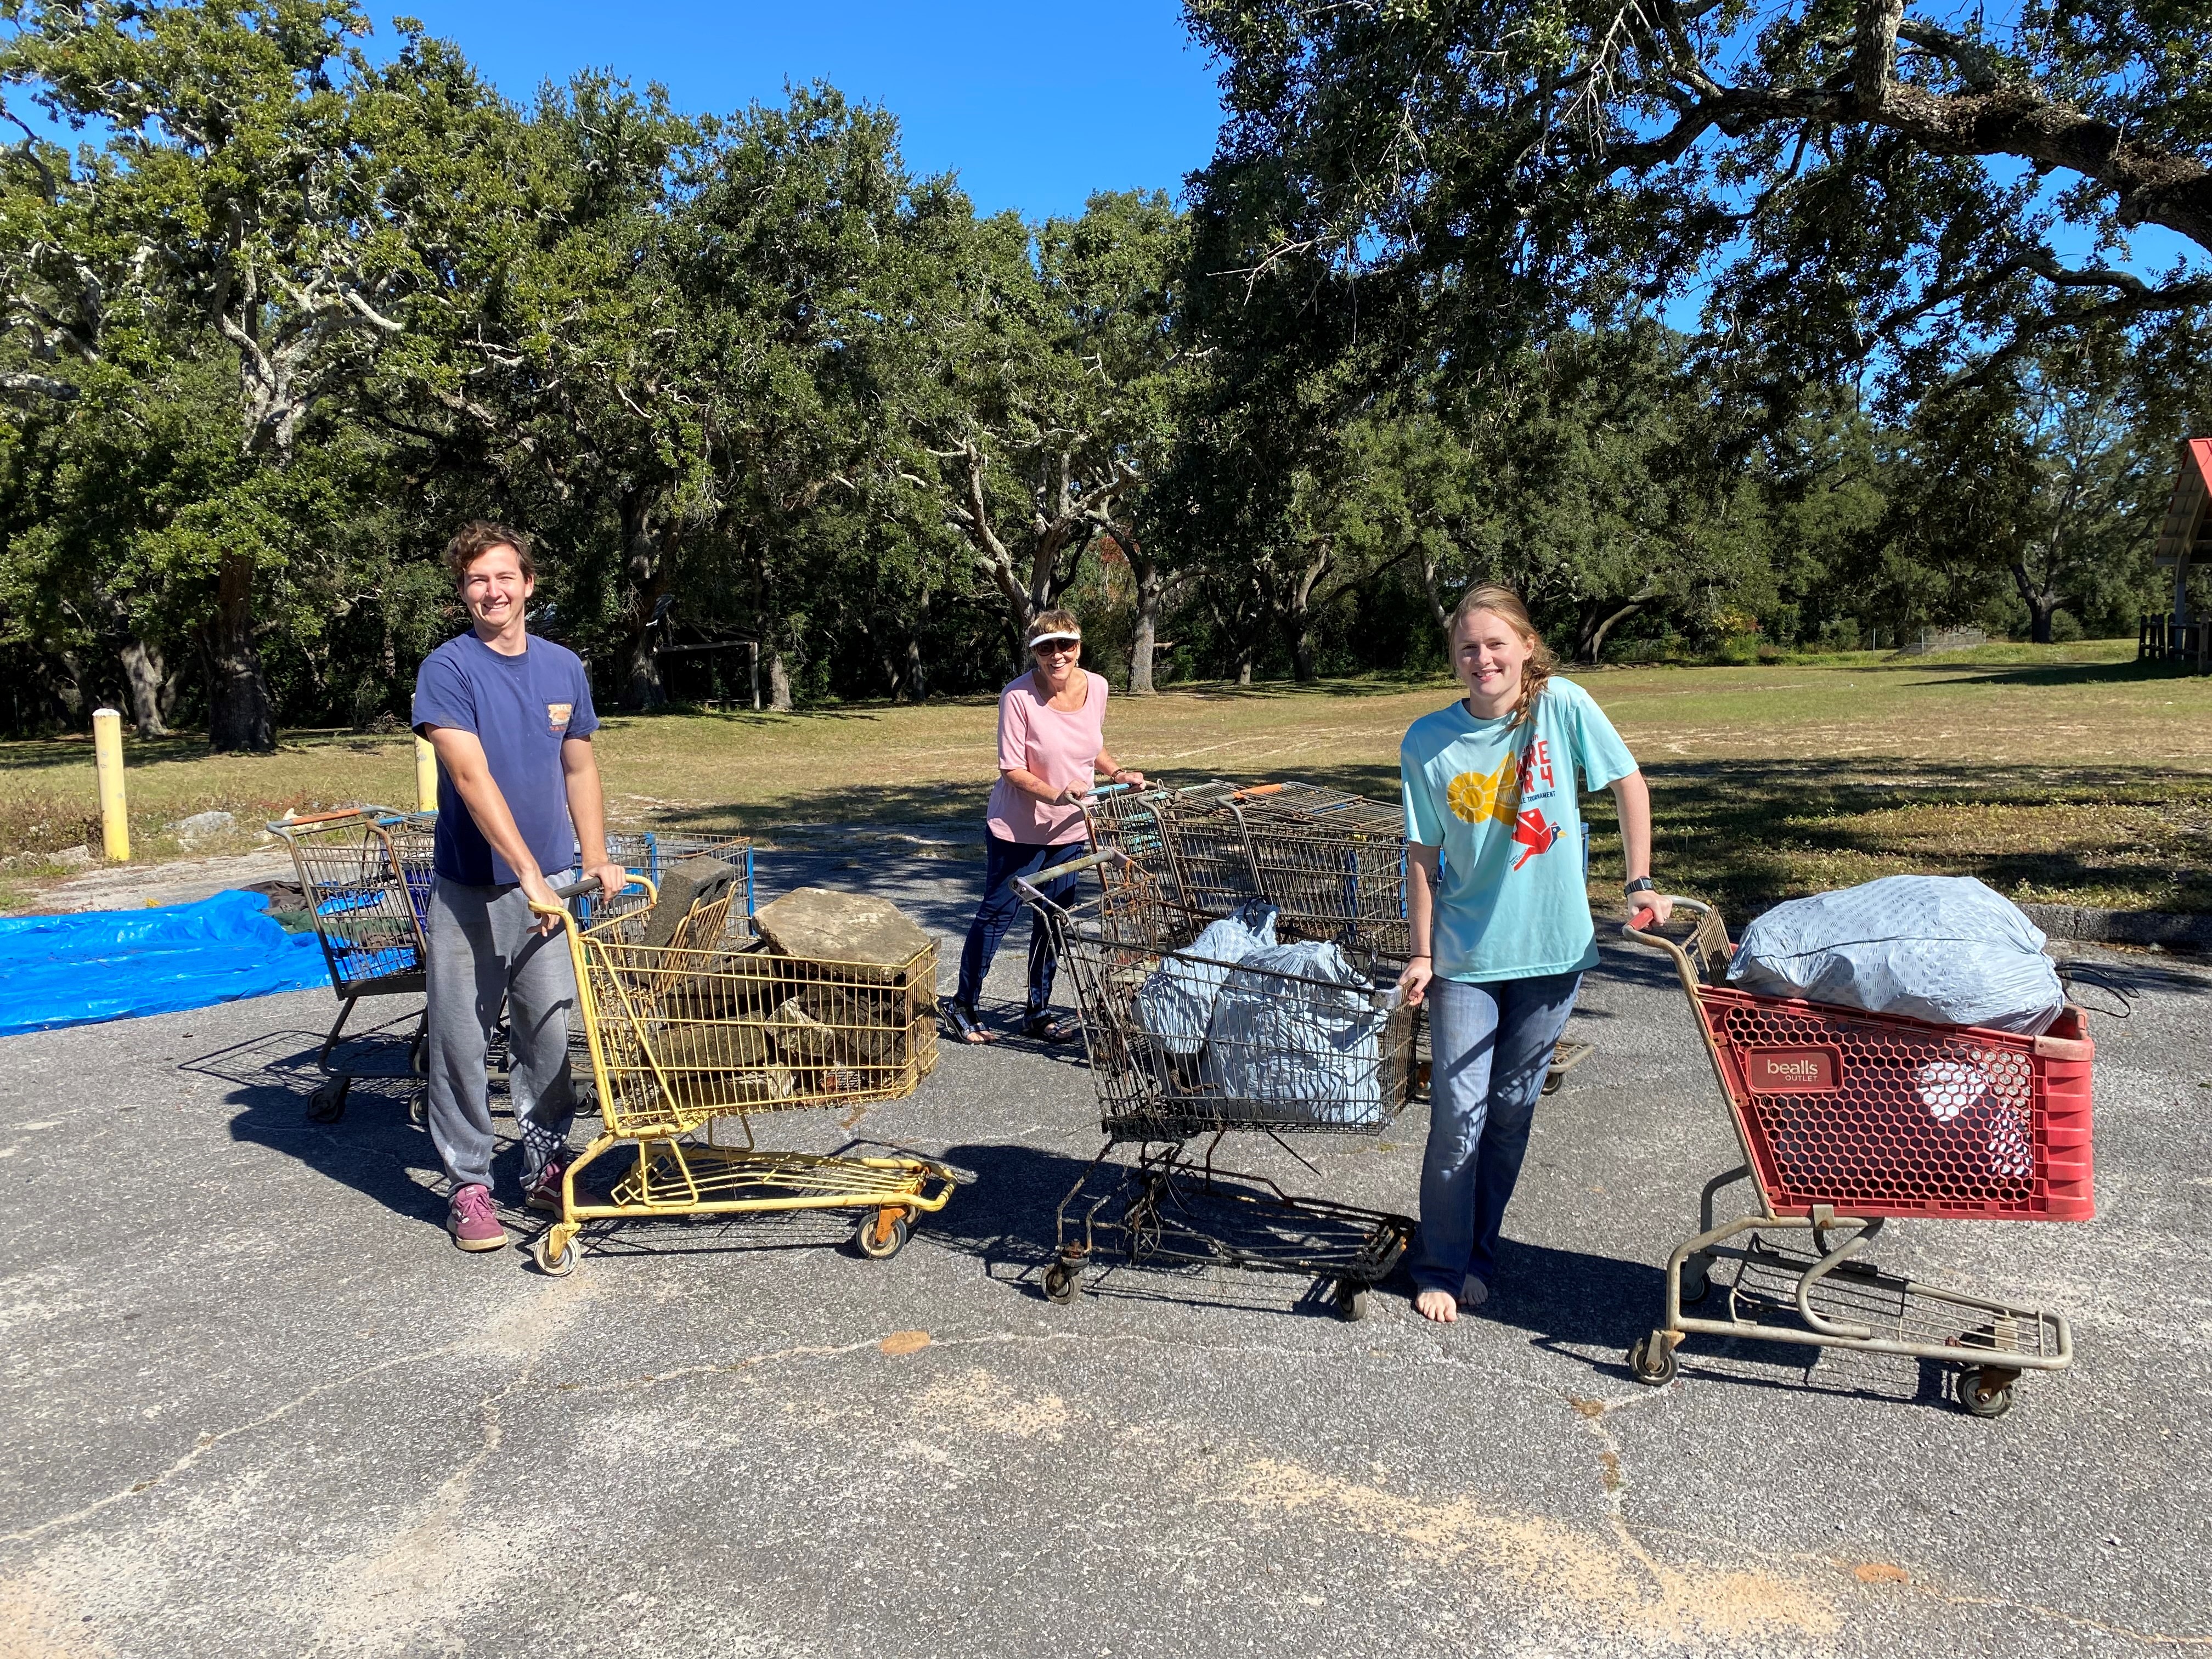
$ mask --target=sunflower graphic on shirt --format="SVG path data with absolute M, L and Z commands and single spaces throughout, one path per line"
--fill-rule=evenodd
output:
M 1515 823 L 1522 792 L 1516 759 L 1509 754 L 1491 774 L 1467 771 L 1452 779 L 1447 788 L 1447 803 L 1455 816 L 1467 823 L 1479 824 L 1490 818 L 1509 824 Z

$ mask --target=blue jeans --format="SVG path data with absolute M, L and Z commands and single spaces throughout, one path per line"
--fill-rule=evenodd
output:
M 1042 846 L 1012 842 L 987 830 L 987 860 L 984 897 L 970 925 L 962 952 L 957 1001 L 974 1010 L 996 951 L 1024 906 L 1012 884 L 1017 877 L 1027 878 L 1054 902 L 1066 905 L 1076 883 L 1073 876 L 1038 883 L 1038 872 L 1085 855 L 1089 848 L 1084 841 Z M 1029 954 L 1026 1018 L 1042 1018 L 1050 1006 L 1056 963 L 1048 932 L 1042 917 L 1032 914 Z
M 1493 1278 L 1503 1217 L 1521 1172 L 1535 1108 L 1553 1050 L 1571 1012 L 1582 974 L 1578 972 L 1477 984 L 1436 978 L 1427 988 L 1431 1023 L 1431 1121 L 1421 1176 L 1419 1227 L 1410 1268 L 1418 1291 L 1439 1289 L 1457 1296 L 1469 1273 L 1488 1286 Z

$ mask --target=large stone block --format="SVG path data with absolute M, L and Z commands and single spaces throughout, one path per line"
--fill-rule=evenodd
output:
M 800 888 L 760 908 L 756 920 L 760 933 L 773 949 L 784 955 L 817 961 L 860 963 L 886 968 L 898 968 L 932 944 L 931 937 L 887 900 L 814 888 Z

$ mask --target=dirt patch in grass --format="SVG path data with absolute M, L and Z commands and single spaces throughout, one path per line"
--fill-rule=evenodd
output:
M 1601 671 L 1583 677 L 1652 777 L 1659 820 L 1659 872 L 1668 885 L 1717 898 L 1734 910 L 1904 869 L 1974 874 L 2017 897 L 2133 907 L 2212 911 L 2212 681 L 2134 661 L 2130 641 L 2051 647 L 2008 647 L 1908 660 L 1862 655 L 1814 664 Z M 785 715 L 695 711 L 610 718 L 597 741 L 616 822 L 771 837 L 805 824 L 923 824 L 973 836 L 994 772 L 994 701 L 978 697 L 919 706 L 862 705 Z M 1449 683 L 1381 678 L 1303 688 L 1202 686 L 1150 699 L 1115 698 L 1106 728 L 1114 754 L 1170 782 L 1306 778 L 1394 799 L 1398 744 L 1409 721 L 1452 700 Z M 167 824 L 210 807 L 236 813 L 242 846 L 269 817 L 367 800 L 412 804 L 412 740 L 343 732 L 295 732 L 275 756 L 212 757 L 191 738 L 128 745 L 134 841 L 142 858 L 174 855 Z M 0 744 L 0 857 L 99 842 L 89 740 Z M 1587 803 L 1599 834 L 1592 890 L 1610 894 L 1619 866 L 1608 797 Z M 18 904 L 33 886 L 9 878 Z

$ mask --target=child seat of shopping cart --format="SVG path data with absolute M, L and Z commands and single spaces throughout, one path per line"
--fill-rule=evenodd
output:
M 1628 1351 L 1637 1380 L 1659 1387 L 1677 1376 L 1676 1347 L 1690 1334 L 1730 1336 L 1916 1358 L 1957 1367 L 1956 1399 L 1971 1415 L 1993 1419 L 2009 1409 L 2021 1373 L 2063 1370 L 2074 1357 L 2069 1325 L 2061 1312 L 2003 1303 L 1879 1272 L 1864 1254 L 1892 1218 L 2086 1220 L 2094 1217 L 2091 1075 L 2094 1048 L 2079 1008 L 2069 1005 L 2044 1035 L 2030 1036 L 1749 994 L 1725 981 L 1732 949 L 1717 909 L 1679 897 L 1673 903 L 1695 923 L 1685 942 L 1625 927 L 1629 942 L 1671 958 L 1730 1116 L 1742 1163 L 1705 1184 L 1698 1232 L 1675 1249 L 1666 1265 L 1662 1323 Z M 1729 1184 L 1748 1180 L 1759 1201 L 1757 1212 L 1716 1224 L 1715 1199 Z M 1759 1235 L 1795 1231 L 1810 1235 L 1811 1252 L 1771 1248 Z M 1722 1311 L 1707 1316 L 1684 1313 L 1718 1294 Z M 1712 1271 L 1723 1260 L 1735 1265 L 1725 1284 Z
M 1411 1097 L 1419 1010 L 1405 1005 L 1395 985 L 1399 967 L 1370 957 L 1351 979 L 1211 960 L 1192 953 L 1193 920 L 1164 901 L 1146 865 L 1113 849 L 1055 869 L 1054 875 L 1097 869 L 1111 884 L 1097 921 L 1085 923 L 1026 881 L 1016 887 L 1042 919 L 1077 994 L 1105 1141 L 1056 1210 L 1056 1256 L 1042 1279 L 1048 1299 L 1072 1302 L 1102 1232 L 1121 1234 L 1129 1260 L 1303 1274 L 1329 1284 L 1340 1317 L 1364 1317 L 1370 1288 L 1395 1267 L 1413 1233 L 1410 1218 L 1285 1193 L 1271 1180 L 1216 1168 L 1215 1152 L 1228 1133 L 1382 1133 Z M 1210 987 L 1217 998 L 1203 1031 L 1166 1030 L 1146 988 L 1164 973 Z M 1124 1143 L 1141 1147 L 1137 1162 L 1084 1205 L 1095 1171 Z M 1203 1139 L 1206 1149 L 1194 1158 L 1188 1144 Z
M 772 952 L 755 933 L 750 914 L 732 915 L 736 881 L 717 898 L 701 900 L 665 944 L 648 944 L 635 908 L 582 927 L 567 907 L 539 911 L 559 919 L 575 969 L 577 1003 L 601 1113 L 601 1132 L 564 1171 L 560 1217 L 533 1244 L 536 1264 L 548 1274 L 568 1274 L 581 1259 L 578 1236 L 588 1222 L 821 1209 L 860 1210 L 853 1242 L 861 1255 L 881 1261 L 898 1253 L 918 1216 L 943 1209 L 954 1182 L 943 1164 L 910 1157 L 854 1157 L 774 1152 L 755 1145 L 752 1119 L 794 1110 L 866 1104 L 910 1096 L 936 1064 L 935 946 L 931 943 L 899 964 L 840 962 Z M 623 1146 L 635 1158 L 603 1200 L 586 1197 L 578 1179 L 600 1158 Z M 743 1144 L 723 1146 L 719 1131 L 735 1122 Z M 565 899 L 592 890 L 588 882 L 560 890 Z M 633 876 L 630 886 L 653 891 L 649 879 Z

